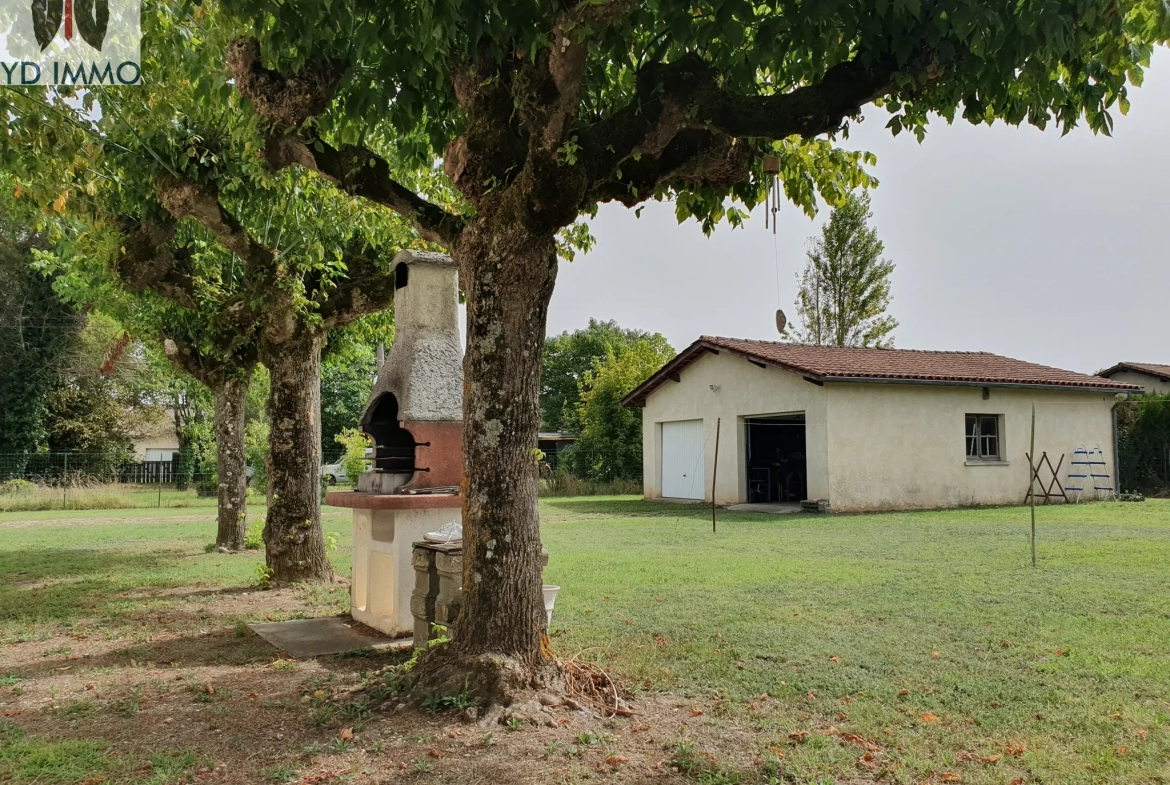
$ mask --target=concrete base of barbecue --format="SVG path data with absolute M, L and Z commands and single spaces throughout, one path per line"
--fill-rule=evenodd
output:
M 353 561 L 351 587 L 351 615 L 355 620 L 394 637 L 413 635 L 414 621 L 411 611 L 411 594 L 415 586 L 415 571 L 411 564 L 412 546 L 426 534 L 453 520 L 461 521 L 462 498 L 454 494 L 428 494 L 406 495 L 349 492 L 328 492 L 325 504 L 353 508 Z

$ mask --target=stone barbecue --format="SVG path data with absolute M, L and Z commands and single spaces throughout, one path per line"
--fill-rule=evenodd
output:
M 326 504 L 354 508 L 354 541 L 351 610 L 353 619 L 393 636 L 411 636 L 414 620 L 409 606 L 416 575 L 411 563 L 412 546 L 423 535 L 461 517 L 463 356 L 458 325 L 457 268 L 449 256 L 406 250 L 394 257 L 395 295 L 395 339 L 375 385 L 360 428 L 373 439 L 373 470 L 360 475 L 357 490 L 327 493 Z

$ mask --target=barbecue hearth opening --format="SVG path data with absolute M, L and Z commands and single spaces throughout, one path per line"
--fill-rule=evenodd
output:
M 384 393 L 375 401 L 369 421 L 363 429 L 374 441 L 373 465 L 375 470 L 380 472 L 411 475 L 416 471 L 415 454 L 416 442 L 410 431 L 402 427 L 398 418 L 399 408 L 396 396 L 392 393 Z M 410 478 L 404 477 L 404 481 Z

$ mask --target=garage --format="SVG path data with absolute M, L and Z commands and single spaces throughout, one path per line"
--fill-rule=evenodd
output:
M 746 460 L 748 480 L 748 501 L 752 503 L 797 502 L 807 498 L 807 467 L 805 415 L 801 413 L 762 417 L 744 417 Z
M 705 495 L 703 420 L 688 420 L 661 423 L 662 486 L 662 497 L 669 498 L 703 500 Z

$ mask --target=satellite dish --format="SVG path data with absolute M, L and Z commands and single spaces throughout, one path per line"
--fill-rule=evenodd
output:
M 787 319 L 784 313 L 781 309 L 777 309 L 776 314 L 776 326 L 779 333 L 783 335 L 787 323 Z

